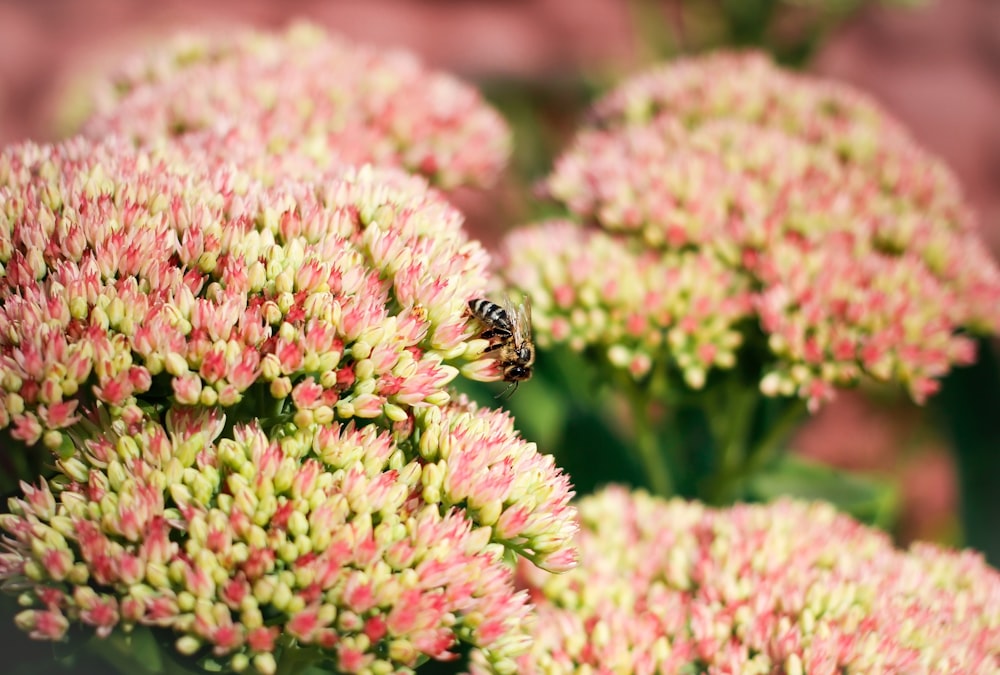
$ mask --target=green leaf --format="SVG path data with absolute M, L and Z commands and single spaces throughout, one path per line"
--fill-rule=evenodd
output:
M 1000 473 L 1000 427 L 996 420 L 1000 405 L 1000 352 L 993 341 L 981 337 L 978 346 L 978 358 L 975 364 L 954 369 L 943 381 L 942 391 L 932 401 L 941 423 L 951 436 L 958 472 L 960 508 L 965 538 L 964 545 L 980 550 L 994 567 L 1000 565 Z
M 92 637 L 86 645 L 89 650 L 110 664 L 120 673 L 133 673 L 137 675 L 159 675 L 165 672 L 160 645 L 149 629 L 142 627 L 137 627 L 127 634 L 117 630 L 106 638 Z
M 748 479 L 744 484 L 744 494 L 749 501 L 768 501 L 784 496 L 810 500 L 820 500 L 832 503 L 840 510 L 865 523 L 889 530 L 894 524 L 898 514 L 899 496 L 895 483 L 869 475 L 862 475 L 816 463 L 791 455 L 784 455 L 781 459 Z

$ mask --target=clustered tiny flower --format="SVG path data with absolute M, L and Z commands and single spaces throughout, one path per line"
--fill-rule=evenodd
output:
M 599 230 L 585 229 L 567 220 L 553 220 L 512 232 L 504 242 L 509 251 L 515 251 L 504 266 L 504 273 L 524 288 L 531 289 L 538 346 L 545 348 L 561 341 L 580 351 L 591 345 L 613 345 L 607 349 L 607 360 L 637 377 L 646 376 L 655 363 L 649 355 L 670 348 L 690 387 L 699 388 L 712 367 L 731 367 L 742 338 L 738 325 L 752 313 L 752 297 L 745 279 L 705 252 L 649 249 L 634 251 L 625 239 Z M 703 283 L 706 278 L 713 279 L 713 284 Z
M 447 74 L 429 69 L 410 53 L 353 44 L 309 23 L 295 23 L 280 33 L 232 29 L 220 34 L 191 32 L 175 36 L 147 53 L 131 56 L 118 71 L 96 86 L 92 112 L 81 128 L 92 139 L 118 134 L 144 147 L 162 145 L 179 154 L 200 153 L 232 161 L 268 182 L 281 174 L 312 178 L 333 166 L 371 164 L 382 167 L 398 167 L 423 175 L 444 188 L 492 183 L 509 158 L 511 137 L 503 118 L 486 104 L 477 90 Z
M 229 165 L 192 155 L 188 163 L 112 139 L 98 143 L 78 138 L 55 145 L 19 144 L 0 152 L 0 433 L 55 451 L 56 478 L 27 485 L 0 521 L 9 551 L 0 556 L 0 578 L 21 592 L 17 624 L 35 638 L 58 640 L 76 623 L 90 627 L 101 637 L 142 626 L 171 630 L 181 653 L 217 661 L 214 667 L 274 673 L 288 650 L 314 646 L 342 672 L 409 672 L 427 658 L 448 659 L 457 640 L 482 647 L 496 672 L 513 673 L 513 659 L 527 648 L 527 598 L 515 591 L 507 557 L 516 554 L 557 572 L 574 566 L 575 509 L 567 476 L 516 433 L 508 415 L 453 399 L 446 388 L 462 367 L 483 380 L 500 377 L 465 309 L 489 282 L 487 253 L 463 233 L 461 215 L 419 177 L 369 167 L 328 172 L 318 184 L 284 179 L 269 185 Z
M 451 359 L 488 363 L 466 315 L 467 301 L 483 294 L 489 255 L 463 232 L 461 215 L 417 177 L 366 169 L 334 175 L 320 185 L 290 182 L 267 188 L 223 164 L 204 173 L 113 143 L 93 144 L 77 138 L 56 146 L 15 145 L 0 153 L 0 257 L 5 273 L 0 322 L 4 349 L 0 357 L 0 425 L 29 446 L 41 441 L 53 449 L 70 445 L 64 433 L 97 403 L 126 418 L 139 416 L 139 401 L 227 407 L 232 420 L 283 413 L 301 424 L 383 416 L 399 421 L 412 406 L 447 402 L 446 385 L 460 372 Z M 485 368 L 472 369 L 486 379 L 499 377 Z
M 580 566 L 561 576 L 522 568 L 522 581 L 536 604 L 533 647 L 517 661 L 519 673 L 631 672 L 638 675 L 669 672 L 833 674 L 846 672 L 995 674 L 1000 667 L 1000 576 L 978 553 L 949 551 L 921 542 L 904 551 L 895 549 L 886 534 L 860 524 L 823 503 L 783 500 L 767 505 L 743 504 L 720 510 L 677 499 L 670 501 L 613 486 L 580 501 Z M 482 655 L 473 654 L 473 673 L 480 673 Z
M 678 351 L 670 338 L 676 326 L 649 324 L 640 342 L 640 360 L 679 369 L 687 386 L 699 389 L 707 369 L 729 367 L 744 359 L 761 359 L 759 385 L 766 396 L 801 396 L 814 409 L 841 388 L 865 378 L 902 384 L 918 402 L 939 388 L 938 379 L 955 364 L 966 364 L 974 358 L 973 342 L 962 331 L 992 333 L 1000 329 L 1000 271 L 982 241 L 954 178 L 944 165 L 919 148 L 900 125 L 865 97 L 848 88 L 779 69 L 761 54 L 719 54 L 679 60 L 631 78 L 596 104 L 591 118 L 543 184 L 546 192 L 567 207 L 576 222 L 616 234 L 617 238 L 587 236 L 590 245 L 625 249 L 634 266 L 642 269 L 644 257 L 674 252 L 677 262 L 694 253 L 715 262 L 701 265 L 700 285 L 720 287 L 714 298 L 726 303 L 703 311 L 738 329 L 738 337 L 718 343 L 719 327 L 711 322 L 692 343 L 712 345 L 724 359 L 690 359 L 689 341 Z M 635 340 L 621 340 L 633 313 L 604 269 L 591 267 L 596 295 L 559 301 L 567 292 L 558 284 L 594 253 L 575 244 L 559 245 L 566 227 L 544 223 L 514 231 L 504 244 L 505 278 L 534 300 L 540 340 L 598 348 L 615 365 L 642 376 L 646 370 L 613 355 L 636 350 Z M 672 293 L 673 280 L 661 274 L 629 292 L 630 297 Z M 543 263 L 543 274 L 529 274 L 518 260 L 544 259 L 552 248 L 568 252 Z M 735 342 L 749 346 L 730 359 Z M 766 338 L 763 351 L 757 347 L 759 332 Z M 601 255 L 621 259 L 619 251 Z
M 503 559 L 508 546 L 549 569 L 563 571 L 575 563 L 569 545 L 576 531 L 567 478 L 532 445 L 517 437 L 506 414 L 456 403 L 426 409 L 395 429 L 347 424 L 282 425 L 268 434 L 254 420 L 223 434 L 226 419 L 220 408 L 175 406 L 165 422 L 114 420 L 59 463 L 60 479 L 23 487 L 24 496 L 10 501 L 10 513 L 0 518 L 10 552 L 0 555 L 0 577 L 22 590 L 17 624 L 35 638 L 57 640 L 77 621 L 105 638 L 112 630 L 151 626 L 173 630 L 178 651 L 191 655 L 208 653 L 239 671 L 251 666 L 261 673 L 274 673 L 283 650 L 291 645 L 319 647 L 334 659 L 338 672 L 409 672 L 425 658 L 448 658 L 457 638 L 482 648 L 496 672 L 514 672 L 513 659 L 527 649 L 530 620 L 526 594 L 514 590 L 512 570 Z

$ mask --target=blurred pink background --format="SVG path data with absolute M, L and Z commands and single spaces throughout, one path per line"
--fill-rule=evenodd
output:
M 539 87 L 584 73 L 601 79 L 639 67 L 648 53 L 635 34 L 634 3 L 611 0 L 360 0 L 225 1 L 165 0 L 153 3 L 130 0 L 3 0 L 0 4 L 0 144 L 27 138 L 46 140 L 55 137 L 67 88 L 87 74 L 107 69 L 115 59 L 176 28 L 233 23 L 278 27 L 295 18 L 309 18 L 361 42 L 406 47 L 421 55 L 426 62 L 470 79 L 501 78 L 528 81 Z M 995 254 L 1000 252 L 1000 150 L 1000 3 L 995 0 L 937 0 L 917 9 L 870 7 L 839 28 L 818 54 L 812 69 L 867 89 L 904 121 L 924 146 L 942 156 L 958 174 L 981 219 L 984 234 Z M 956 495 L 953 464 L 944 440 L 927 434 L 920 410 L 905 405 L 879 406 L 853 392 L 818 414 L 800 434 L 796 442 L 805 454 L 843 466 L 874 470 L 899 478 L 905 501 L 902 538 L 949 538 L 954 530 Z M 494 222 L 497 202 L 511 201 L 511 191 L 501 184 L 490 197 L 494 206 L 459 195 L 472 227 L 489 243 L 502 224 Z M 501 213 L 518 213 L 510 204 Z

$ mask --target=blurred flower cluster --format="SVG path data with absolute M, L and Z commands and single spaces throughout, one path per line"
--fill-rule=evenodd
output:
M 580 566 L 564 575 L 550 575 L 524 566 L 522 580 L 537 603 L 534 647 L 517 661 L 519 673 L 631 672 L 638 673 L 675 672 L 829 674 L 845 672 L 926 673 L 994 673 L 1000 663 L 1000 575 L 975 554 L 946 551 L 924 543 L 903 552 L 894 548 L 887 536 L 839 514 L 828 504 L 783 500 L 767 505 L 738 505 L 721 510 L 679 500 L 668 501 L 614 486 L 580 501 Z M 473 663 L 482 663 L 482 654 L 474 654 Z M 486 672 L 474 664 L 473 673 Z
M 272 186 L 225 164 L 170 159 L 111 140 L 99 144 L 76 138 L 54 146 L 14 145 L 0 153 L 0 258 L 4 271 L 0 311 L 0 427 L 25 446 L 45 445 L 56 453 L 57 475 L 23 490 L 0 523 L 10 538 L 0 568 L 6 587 L 20 591 L 18 624 L 37 638 L 60 639 L 72 622 L 93 627 L 99 636 L 143 626 L 172 629 L 181 653 L 267 674 L 311 647 L 343 673 L 410 670 L 428 658 L 448 658 L 457 639 L 483 647 L 500 673 L 526 648 L 526 597 L 515 592 L 505 554 L 518 553 L 557 572 L 574 565 L 570 483 L 553 461 L 518 436 L 508 415 L 452 400 L 446 388 L 463 361 L 480 378 L 500 377 L 465 315 L 467 302 L 483 293 L 488 255 L 464 235 L 460 214 L 417 177 L 369 168 L 324 174 L 322 182 L 277 181 Z
M 132 57 L 96 88 L 91 115 L 82 125 L 82 132 L 95 139 L 117 134 L 148 148 L 169 141 L 169 147 L 180 154 L 203 153 L 236 163 L 268 182 L 281 174 L 310 178 L 330 167 L 370 163 L 383 167 L 399 167 L 425 176 L 440 187 L 489 184 L 503 167 L 510 152 L 510 133 L 502 117 L 485 103 L 478 91 L 449 75 L 426 68 L 411 53 L 353 44 L 310 23 L 296 23 L 280 34 L 256 31 L 190 32 L 176 36 L 146 53 Z
M 636 379 L 652 373 L 678 374 L 683 388 L 702 389 L 714 370 L 740 366 L 767 396 L 802 398 L 814 410 L 840 388 L 866 379 L 903 384 L 918 403 L 937 388 L 940 375 L 975 358 L 972 341 L 960 331 L 995 332 L 1000 326 L 1000 272 L 980 240 L 953 176 L 940 162 L 917 147 L 901 127 L 871 101 L 851 89 L 780 69 L 761 54 L 721 53 L 679 60 L 630 78 L 594 105 L 590 118 L 543 184 L 547 193 L 565 205 L 581 226 L 577 234 L 563 221 L 538 223 L 513 232 L 506 241 L 504 275 L 534 301 L 539 344 L 565 343 L 577 350 L 590 346 L 615 367 L 628 369 Z

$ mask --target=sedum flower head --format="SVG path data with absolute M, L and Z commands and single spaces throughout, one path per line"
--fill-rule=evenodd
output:
M 352 44 L 310 24 L 295 24 L 279 34 L 247 30 L 215 34 L 184 33 L 148 53 L 135 56 L 96 88 L 93 112 L 82 128 L 93 139 L 119 134 L 143 146 L 154 146 L 170 139 L 176 153 L 203 153 L 238 163 L 267 181 L 281 175 L 309 176 L 338 165 L 372 163 L 378 166 L 397 166 L 425 176 L 442 187 L 491 183 L 505 163 L 510 152 L 510 134 L 502 118 L 486 104 L 476 90 L 446 74 L 428 69 L 409 53 Z
M 768 505 L 739 505 L 726 509 L 711 509 L 694 502 L 668 501 L 613 486 L 580 502 L 580 567 L 564 575 L 551 575 L 524 568 L 523 581 L 538 606 L 532 650 L 517 661 L 519 673 L 635 672 L 790 673 L 892 672 L 897 673 L 994 673 L 1000 665 L 1000 576 L 978 554 L 943 550 L 928 544 L 914 544 L 907 552 L 895 549 L 886 535 L 856 522 L 825 504 L 784 500 Z M 482 655 L 474 654 L 473 663 L 481 663 Z
M 919 402 L 938 387 L 937 379 L 954 365 L 973 359 L 972 343 L 960 331 L 996 332 L 1000 325 L 1000 272 L 981 241 L 954 177 L 943 164 L 920 149 L 899 124 L 862 95 L 849 88 L 781 70 L 760 54 L 722 54 L 677 61 L 631 78 L 595 105 L 590 123 L 583 128 L 544 183 L 545 190 L 568 208 L 575 220 L 617 236 L 579 235 L 563 246 L 555 240 L 566 226 L 547 223 L 514 232 L 505 243 L 506 277 L 534 300 L 540 342 L 562 342 L 601 349 L 612 364 L 642 374 L 637 361 L 679 369 L 688 386 L 700 388 L 707 370 L 759 358 L 759 383 L 764 394 L 804 397 L 814 408 L 838 388 L 865 378 L 902 383 Z M 665 322 L 644 322 L 634 319 L 634 297 L 675 295 L 674 279 L 662 273 L 632 282 L 627 301 L 613 293 L 575 292 L 594 286 L 614 286 L 615 274 L 591 265 L 594 258 L 614 258 L 614 268 L 636 267 L 625 276 L 634 280 L 654 257 L 665 261 L 678 277 L 687 277 L 690 260 L 701 259 L 695 295 L 701 299 L 700 313 L 718 318 L 694 327 L 693 339 L 679 339 L 684 314 L 660 313 Z M 737 337 L 719 342 L 720 326 L 739 327 Z M 692 359 L 690 351 L 710 345 L 708 358 Z M 539 271 L 528 272 L 524 260 L 538 260 Z M 732 359 L 728 353 L 740 343 L 747 346 Z M 637 339 L 618 337 L 638 330 Z M 546 259 L 553 246 L 560 254 Z
M 172 632 L 178 651 L 240 670 L 252 664 L 261 673 L 273 673 L 287 650 L 315 648 L 334 662 L 337 672 L 410 672 L 426 658 L 449 658 L 457 640 L 476 645 L 496 672 L 515 672 L 514 660 L 529 647 L 527 594 L 515 591 L 505 552 L 516 551 L 552 571 L 572 567 L 576 523 L 566 476 L 514 432 L 508 415 L 461 402 L 422 409 L 388 429 L 376 424 L 282 424 L 266 433 L 257 421 L 228 426 L 220 408 L 174 406 L 163 422 L 112 420 L 76 446 L 52 481 L 23 486 L 24 497 L 10 500 L 10 513 L 0 518 L 8 551 L 0 557 L 0 578 L 21 592 L 17 624 L 34 638 L 59 640 L 71 624 L 82 624 L 102 636 L 144 625 Z
M 177 405 L 220 406 L 233 422 L 259 418 L 267 424 L 290 420 L 301 426 L 355 418 L 401 420 L 413 406 L 438 405 L 449 400 L 445 387 L 459 372 L 449 361 L 485 362 L 466 315 L 467 301 L 483 294 L 488 258 L 481 246 L 464 235 L 460 214 L 420 179 L 391 171 L 353 170 L 330 175 L 319 185 L 284 182 L 268 187 L 229 167 L 176 163 L 112 142 L 95 145 L 78 138 L 55 146 L 14 145 L 0 153 L 0 346 L 0 427 L 30 446 L 42 440 L 48 448 L 69 448 L 71 433 L 99 406 L 126 420 L 138 417 L 144 408 Z M 499 375 L 472 367 L 471 375 L 493 379 Z
M 532 297 L 538 345 L 544 348 L 556 343 L 566 343 L 578 351 L 592 345 L 609 345 L 605 354 L 610 362 L 637 377 L 646 376 L 653 364 L 651 355 L 669 348 L 690 387 L 700 386 L 710 368 L 731 366 L 742 337 L 738 327 L 751 313 L 751 295 L 746 280 L 706 252 L 691 250 L 636 250 L 627 239 L 598 230 L 586 229 L 566 220 L 553 220 L 512 232 L 504 242 L 510 254 L 503 271 Z M 705 278 L 711 278 L 717 283 L 705 284 Z

